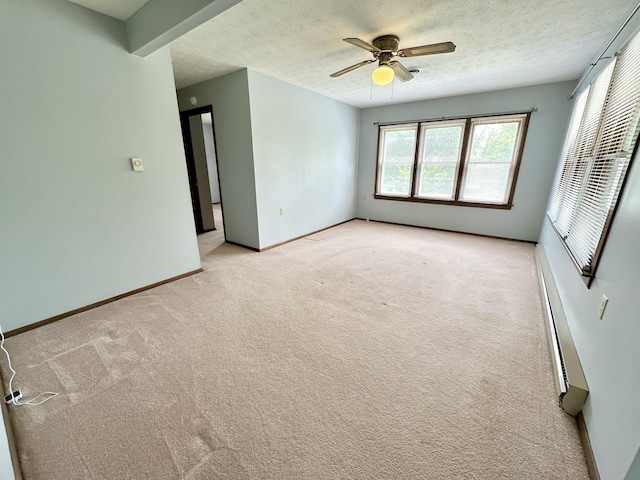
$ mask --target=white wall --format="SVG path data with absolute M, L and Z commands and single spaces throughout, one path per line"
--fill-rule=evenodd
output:
M 355 218 L 355 188 L 357 164 L 358 109 L 254 71 L 249 70 L 249 85 L 260 242 L 260 247 L 263 248 Z M 284 208 L 284 215 L 280 215 L 280 208 Z
M 584 411 L 586 424 L 602 478 L 615 480 L 623 478 L 640 446 L 640 350 L 637 345 L 640 338 L 640 297 L 637 290 L 640 283 L 640 194 L 640 169 L 637 163 L 632 168 L 597 271 L 596 278 L 587 289 L 550 224 L 545 221 L 540 239 L 549 259 L 589 388 L 589 395 Z M 597 309 L 602 293 L 610 299 L 602 321 L 597 318 Z
M 547 200 L 570 113 L 571 105 L 567 98 L 576 82 L 558 83 L 410 103 L 363 109 L 360 116 L 360 138 L 358 180 L 357 217 L 377 220 L 534 241 L 538 238 Z M 532 113 L 530 122 L 513 203 L 512 210 L 502 210 L 373 199 L 375 179 L 377 144 L 377 126 L 373 123 L 485 114 L 527 110 L 537 106 L 538 112 Z
M 211 114 L 202 114 L 202 120 L 204 140 L 207 163 L 211 199 L 212 203 L 220 203 L 220 195 L 215 146 L 214 139 L 214 134 Z
M 62 0 L 3 0 L 0 18 L 2 73 L 0 77 L 0 158 L 2 163 L 0 181 L 0 321 L 5 331 L 13 329 L 199 268 L 200 264 L 191 210 L 189 191 L 169 52 L 166 48 L 144 59 L 128 54 L 124 23 Z M 129 157 L 142 156 L 145 172 L 132 172 Z
M 544 223 L 540 240 L 546 251 L 589 388 L 589 394 L 584 411 L 585 420 L 602 479 L 622 480 L 640 446 L 640 350 L 637 343 L 640 338 L 640 296 L 637 291 L 640 284 L 640 166 L 637 159 L 628 174 L 628 179 L 599 264 L 595 279 L 588 290 L 547 219 Z M 610 299 L 602 321 L 597 318 L 597 311 L 602 293 Z
M 545 217 L 539 242 L 545 248 L 589 388 L 589 394 L 583 413 L 601 478 L 608 480 L 640 480 L 640 350 L 637 343 L 640 338 L 640 296 L 637 291 L 640 284 L 640 190 L 640 159 L 637 155 L 628 173 L 627 183 L 620 200 L 596 274 L 590 288 L 586 288 L 558 237 Z M 640 28 L 640 15 L 636 14 L 627 25 L 603 56 L 612 57 Z M 597 316 L 598 305 L 603 294 L 610 298 L 602 321 Z M 599 62 L 584 82 L 582 89 L 606 66 L 607 62 Z M 561 162 L 557 162 L 556 181 L 560 173 Z M 628 14 L 635 6 L 631 4 Z
M 247 70 L 236 72 L 191 86 L 178 91 L 178 99 L 181 112 L 195 108 L 189 102 L 190 96 L 197 96 L 199 107 L 212 104 L 217 146 L 220 188 L 224 211 L 225 236 L 227 241 L 254 248 L 259 248 L 258 225 L 250 111 Z
M 226 240 L 255 248 L 264 248 L 353 218 L 355 214 L 355 183 L 357 163 L 358 109 L 253 71 L 243 70 L 177 91 L 181 110 L 191 110 L 189 98 L 196 95 L 199 106 L 212 105 L 217 147 L 220 188 L 224 211 Z M 280 216 L 280 208 L 284 208 L 285 214 Z

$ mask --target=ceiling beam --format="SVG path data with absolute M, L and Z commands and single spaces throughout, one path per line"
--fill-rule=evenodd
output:
M 129 52 L 139 56 L 144 57 L 163 47 L 193 29 L 237 4 L 242 0 L 151 0 L 126 21 L 126 26 L 129 43 Z

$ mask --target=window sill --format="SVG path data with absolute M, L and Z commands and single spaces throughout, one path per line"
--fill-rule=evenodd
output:
M 466 207 L 483 208 L 492 209 L 511 210 L 514 204 L 496 204 L 488 203 L 447 200 L 442 200 L 412 197 L 403 197 L 387 195 L 374 194 L 374 199 L 388 200 L 419 203 L 425 203 L 445 205 L 449 205 Z
M 579 274 L 583 282 L 586 286 L 589 290 L 591 283 L 595 277 L 595 270 L 590 273 L 586 273 L 582 270 L 562 235 L 556 227 L 548 212 L 546 216 L 549 223 L 556 234 L 560 242 L 563 246 L 567 253 L 572 263 Z

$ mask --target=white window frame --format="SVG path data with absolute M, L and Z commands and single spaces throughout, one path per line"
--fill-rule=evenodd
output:
M 416 166 L 417 170 L 416 175 L 416 180 L 415 197 L 423 199 L 454 201 L 460 171 L 461 163 L 460 159 L 464 144 L 466 124 L 465 119 L 449 121 L 423 122 L 420 126 L 418 157 Z M 457 159 L 454 168 L 454 180 L 451 195 L 447 197 L 435 195 L 420 195 L 420 191 L 422 175 L 422 169 L 423 165 L 445 164 L 446 163 L 428 162 L 424 162 L 425 152 L 425 130 L 450 127 L 452 126 L 458 126 L 461 128 L 460 139 L 458 147 Z
M 415 130 L 416 140 L 418 136 L 418 123 L 409 123 L 405 124 L 385 126 L 381 126 L 379 130 L 378 149 L 378 156 L 380 160 L 377 167 L 376 184 L 376 192 L 382 191 L 383 177 L 384 167 L 387 162 L 384 161 L 385 144 L 387 132 Z M 410 179 L 409 184 L 409 190 L 406 194 L 385 192 L 384 195 L 388 197 L 409 198 L 411 194 L 412 183 Z M 410 168 L 410 178 L 413 178 L 415 161 L 415 146 L 412 157 L 411 155 Z
M 468 166 L 471 165 L 471 155 L 475 128 L 479 125 L 483 125 L 501 123 L 518 123 L 518 128 L 511 158 L 509 164 L 509 170 L 502 199 L 496 203 L 502 205 L 511 203 L 513 194 L 512 189 L 519 164 L 522 144 L 524 140 L 522 133 L 527 117 L 523 114 L 506 117 L 484 117 L 471 120 L 471 129 L 469 133 L 468 147 L 464 164 L 463 174 L 460 183 L 460 188 L 459 201 L 470 202 L 495 203 L 493 201 L 487 200 L 481 200 L 464 197 L 465 188 L 467 184 L 468 172 Z

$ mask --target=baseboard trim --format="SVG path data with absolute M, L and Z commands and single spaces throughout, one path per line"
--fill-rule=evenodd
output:
M 87 311 L 121 299 L 177 280 L 202 272 L 203 268 L 201 268 L 163 280 L 125 293 L 114 296 L 98 302 L 63 313 L 7 332 L 5 333 L 5 337 L 9 337 L 20 334 L 57 321 L 67 317 Z
M 314 231 L 305 234 L 285 241 L 281 242 L 262 248 L 257 251 L 262 252 L 272 249 L 286 244 L 321 232 L 335 227 L 355 220 L 355 218 L 351 218 L 353 219 L 346 220 L 330 226 Z
M 536 245 L 537 241 L 520 239 L 498 236 L 468 232 L 446 229 L 425 226 L 413 225 L 403 223 L 386 221 L 360 218 L 358 216 L 357 220 L 369 221 L 378 223 L 382 223 L 394 225 L 402 226 L 425 229 L 445 232 L 463 234 L 494 239 L 505 240 L 526 243 L 532 244 Z
M 393 222 L 378 220 L 373 220 L 355 217 L 354 218 L 337 223 L 324 228 L 301 235 L 285 241 L 261 248 L 250 247 L 242 244 L 227 240 L 224 242 L 232 245 L 248 249 L 257 252 L 263 252 L 318 233 L 355 220 L 369 221 L 379 223 L 432 230 L 453 233 L 463 234 L 488 238 L 533 244 L 535 245 L 537 241 L 519 239 L 483 234 L 460 231 L 423 226 L 406 224 L 397 222 Z
M 592 447 L 590 441 L 583 414 L 580 412 L 576 417 L 581 440 L 582 442 L 585 458 L 589 474 L 591 480 L 601 480 Z

